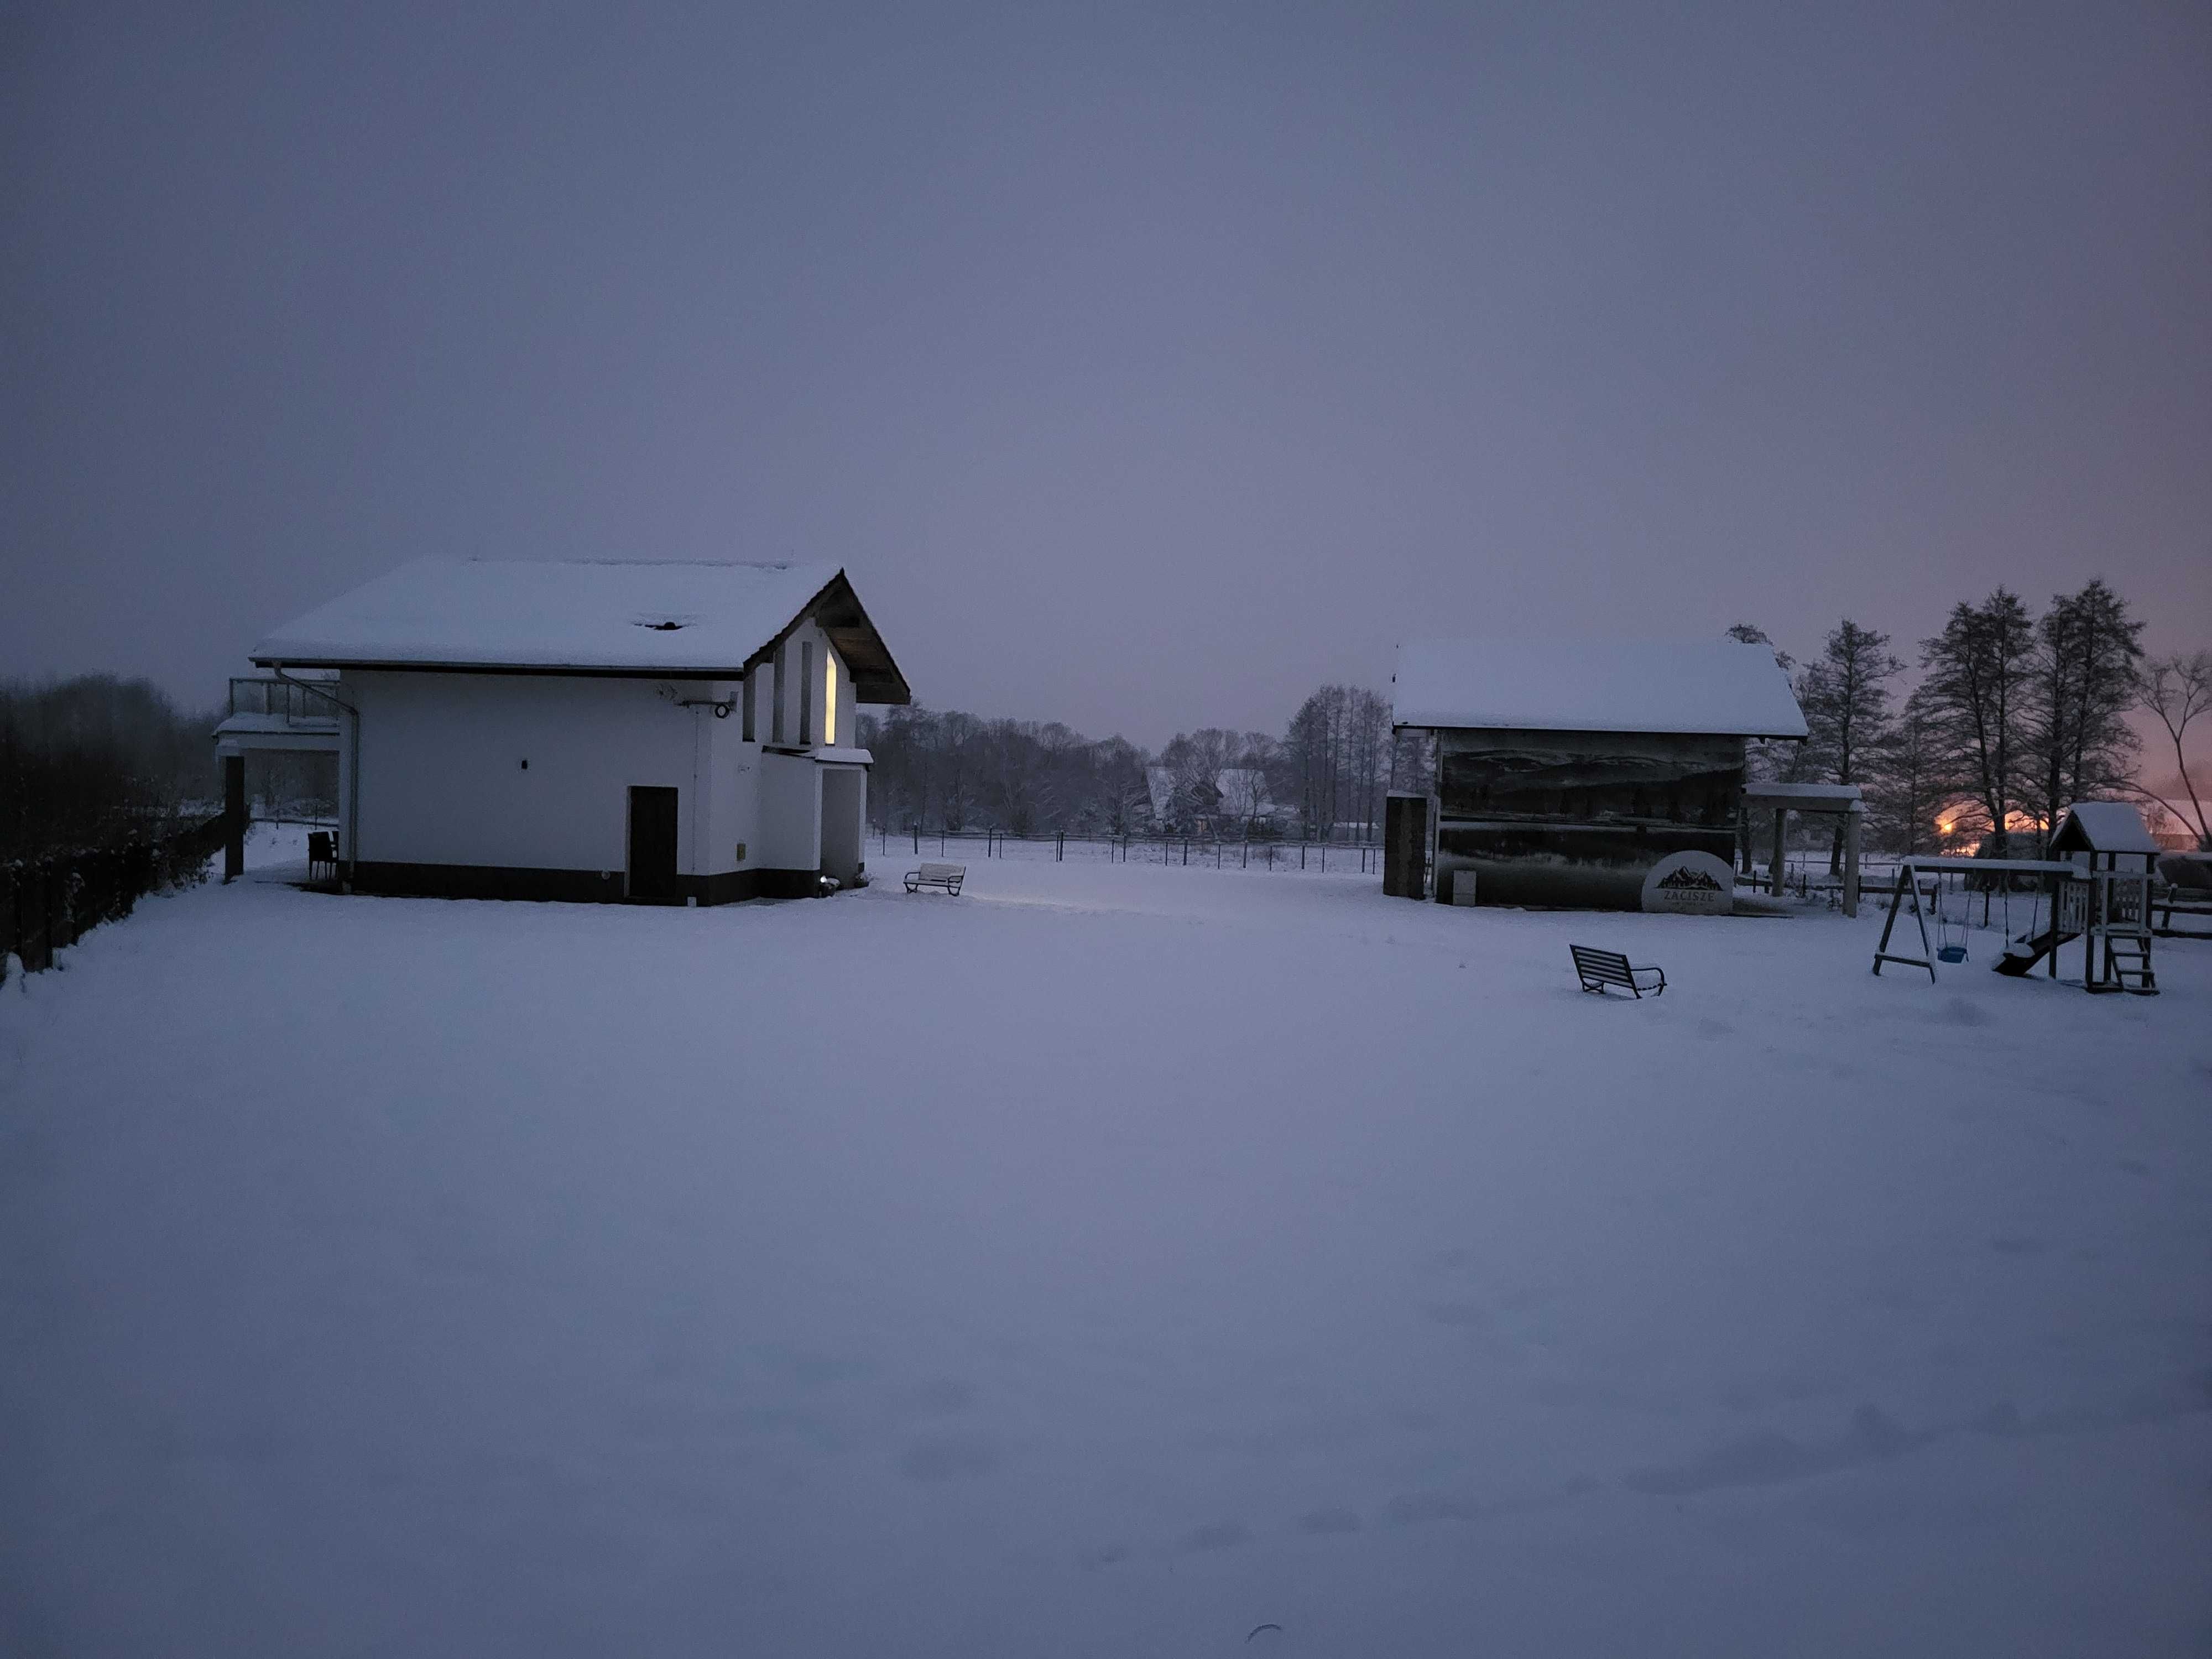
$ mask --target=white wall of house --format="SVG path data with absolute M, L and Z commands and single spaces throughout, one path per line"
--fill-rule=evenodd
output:
M 678 871 L 702 877 L 747 869 L 815 870 L 823 867 L 823 770 L 811 757 L 773 753 L 773 666 L 764 664 L 753 676 L 757 741 L 745 741 L 742 684 L 599 677 L 351 671 L 344 678 L 345 695 L 359 711 L 359 775 L 341 750 L 342 822 L 354 828 L 353 857 L 367 862 L 621 872 L 627 866 L 629 788 L 639 785 L 678 790 Z M 853 749 L 856 713 L 849 674 L 810 623 L 785 642 L 785 744 L 796 745 L 805 645 L 814 646 L 807 731 L 821 744 L 828 698 L 836 696 L 835 751 Z M 731 702 L 732 714 L 717 719 L 711 707 L 679 708 L 675 699 Z M 836 831 L 842 861 L 854 834 L 841 823 Z M 836 795 L 841 819 L 853 797 L 848 789 Z
M 761 771 L 759 746 L 743 740 L 742 686 L 733 684 L 727 687 L 732 710 L 728 718 L 714 718 L 711 710 L 702 711 L 701 739 L 704 748 L 698 862 L 686 868 L 691 873 L 716 874 L 761 866 L 758 829 Z
M 857 765 L 821 766 L 822 784 L 821 867 L 823 872 L 848 885 L 854 882 L 866 862 L 866 769 Z
M 661 690 L 697 699 L 735 696 L 738 685 L 610 678 L 352 671 L 344 682 L 359 714 L 357 858 L 368 861 L 621 872 L 626 866 L 629 787 L 668 786 L 679 790 L 678 868 L 690 874 L 731 870 L 735 844 L 749 826 L 745 753 L 736 720 L 715 720 L 710 708 L 680 708 Z
M 833 695 L 836 705 L 835 734 L 836 747 L 852 747 L 857 710 L 851 676 L 825 635 L 811 621 L 800 623 L 776 649 L 771 659 L 757 668 L 755 730 L 760 741 L 787 746 L 823 745 L 830 726 L 825 717 Z
M 769 753 L 761 756 L 762 781 L 759 813 L 759 845 L 754 862 L 766 868 L 810 871 L 820 868 L 821 769 L 809 757 Z

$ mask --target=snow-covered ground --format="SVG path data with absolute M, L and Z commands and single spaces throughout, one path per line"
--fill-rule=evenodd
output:
M 1375 878 L 990 860 L 957 900 L 879 887 L 830 900 L 697 911 L 334 898 L 292 890 L 278 844 L 250 881 L 150 902 L 0 999 L 0 1651 L 11 1655 L 2198 1655 L 2212 1633 L 2212 945 L 2160 945 L 2155 1000 L 1996 977 L 1993 933 L 1944 981 L 1868 966 L 1879 916 L 1747 921 L 1447 910 L 1382 898 Z M 1576 992 L 1570 939 L 1663 963 L 1671 990 L 1642 1004 Z

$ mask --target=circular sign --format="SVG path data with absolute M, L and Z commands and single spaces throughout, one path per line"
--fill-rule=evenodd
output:
M 1731 915 L 1734 904 L 1734 872 L 1726 862 L 1708 852 L 1686 851 L 1666 856 L 1651 868 L 1642 884 L 1641 908 L 1647 912 L 1719 915 Z

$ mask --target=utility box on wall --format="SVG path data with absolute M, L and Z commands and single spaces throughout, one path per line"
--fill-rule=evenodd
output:
M 1389 896 L 1419 900 L 1426 898 L 1426 871 L 1430 832 L 1430 799 L 1425 794 L 1394 792 L 1387 798 L 1384 832 L 1383 891 Z

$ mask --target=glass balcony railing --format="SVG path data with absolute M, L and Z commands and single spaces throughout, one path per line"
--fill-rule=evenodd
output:
M 269 677 L 239 677 L 229 679 L 229 712 L 232 716 L 278 717 L 291 727 L 333 729 L 337 726 L 337 707 L 329 696 L 318 694 L 311 683 L 304 684 Z

